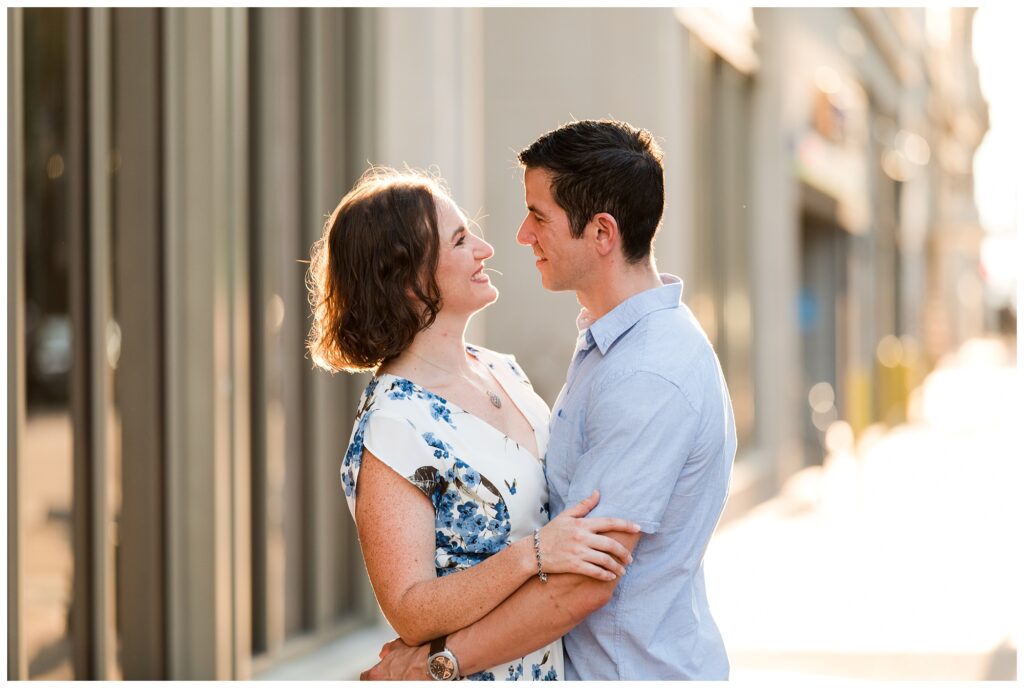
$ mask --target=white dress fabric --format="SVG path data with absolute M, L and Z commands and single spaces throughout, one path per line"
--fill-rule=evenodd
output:
M 430 499 L 435 511 L 435 569 L 441 577 L 473 566 L 519 539 L 532 536 L 533 530 L 548 523 L 548 493 L 543 460 L 548 440 L 549 408 L 533 389 L 514 357 L 467 345 L 467 352 L 487 367 L 533 428 L 538 450 L 538 457 L 490 424 L 407 379 L 388 374 L 373 377 L 362 394 L 350 442 L 341 467 L 341 477 L 349 507 L 354 519 L 359 472 L 364 446 L 399 475 L 406 478 Z M 562 644 L 560 639 L 518 660 L 467 676 L 471 680 L 559 680 L 563 678 Z

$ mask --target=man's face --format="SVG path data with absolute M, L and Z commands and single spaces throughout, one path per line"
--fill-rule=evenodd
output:
M 586 247 L 585 235 L 578 239 L 571 237 L 568 215 L 554 200 L 551 191 L 551 174 L 543 168 L 527 168 L 524 175 L 525 199 L 528 212 L 519 229 L 516 238 L 519 244 L 530 246 L 537 258 L 536 265 L 540 273 L 543 287 L 552 291 L 575 290 L 580 289 L 584 277 L 588 272 L 591 257 Z

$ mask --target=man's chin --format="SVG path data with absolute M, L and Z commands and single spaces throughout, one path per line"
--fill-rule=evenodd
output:
M 552 275 L 549 271 L 546 271 L 538 267 L 539 276 L 543 288 L 548 291 L 555 292 L 567 291 L 573 288 L 565 284 Z
M 542 278 L 541 282 L 544 289 L 548 291 L 555 292 L 569 291 L 571 288 L 567 286 L 560 283 L 553 283 L 549 281 Z

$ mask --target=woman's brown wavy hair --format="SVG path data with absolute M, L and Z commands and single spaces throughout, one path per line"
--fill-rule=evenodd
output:
M 367 171 L 346 194 L 325 224 L 322 237 L 312 246 L 310 267 L 306 279 L 313 319 L 307 345 L 315 365 L 332 372 L 373 370 L 405 350 L 418 332 L 432 324 L 441 307 L 441 297 L 435 278 L 439 247 L 436 196 L 448 196 L 441 180 L 423 173 L 374 167 Z

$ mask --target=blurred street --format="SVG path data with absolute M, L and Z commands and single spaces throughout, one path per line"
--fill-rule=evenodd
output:
M 887 431 L 868 429 L 852 451 L 838 446 L 821 466 L 807 467 L 790 478 L 778 496 L 722 527 L 712 540 L 706 559 L 709 598 L 730 653 L 734 679 L 805 678 L 1006 680 L 1016 678 L 1016 642 L 1012 627 L 1015 608 L 1019 611 L 1019 542 L 1013 530 L 1020 521 L 1021 392 L 1013 351 L 999 340 L 971 340 L 941 363 L 912 396 L 908 422 Z

